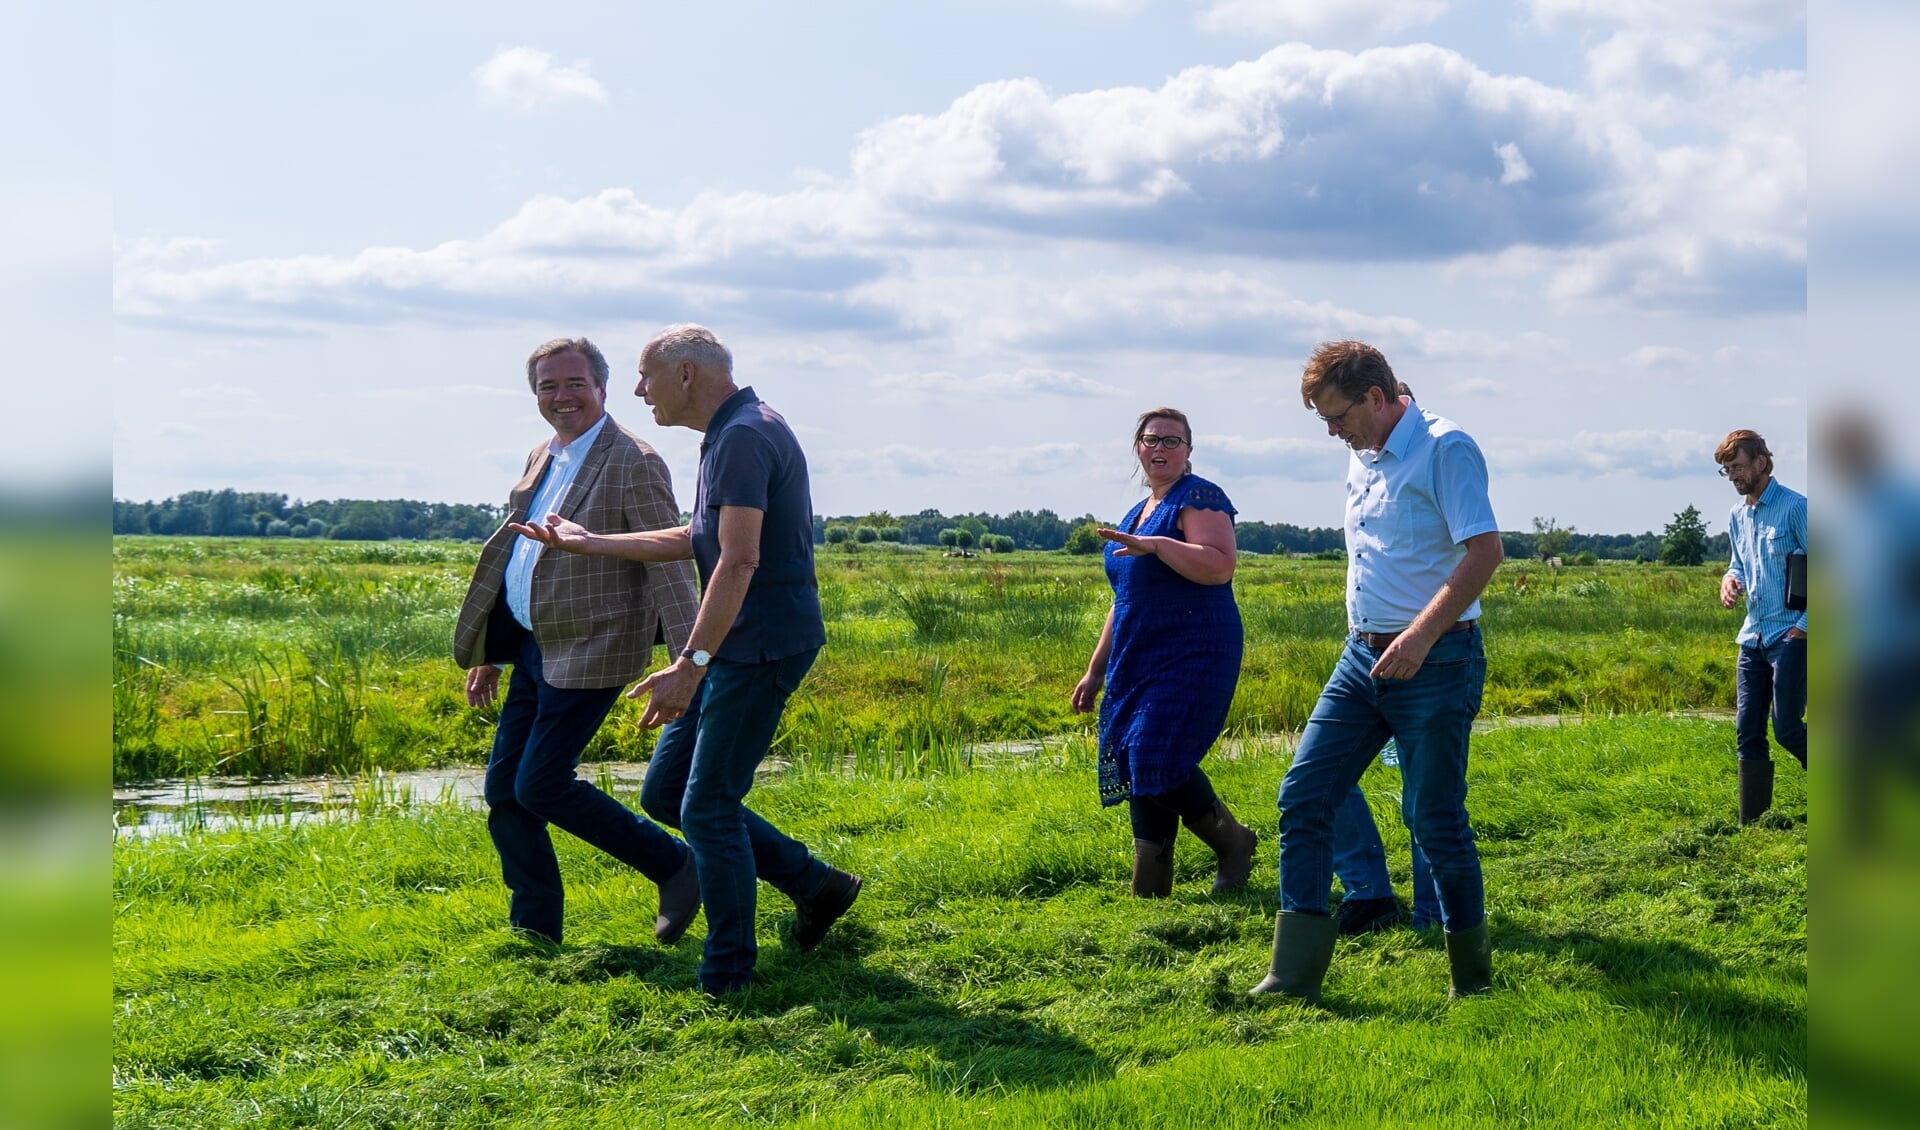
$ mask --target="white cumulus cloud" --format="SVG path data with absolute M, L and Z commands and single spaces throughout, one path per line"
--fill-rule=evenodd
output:
M 604 103 L 607 99 L 606 89 L 589 74 L 590 66 L 584 59 L 569 66 L 556 65 L 552 53 L 528 47 L 514 47 L 501 50 L 473 71 L 473 79 L 482 102 L 523 112 L 536 112 L 575 102 Z
M 1205 30 L 1273 38 L 1296 37 L 1317 42 L 1332 39 L 1373 38 L 1433 22 L 1449 9 L 1445 0 L 1238 0 L 1210 0 L 1196 18 L 1199 26 Z
M 1533 171 L 1518 146 L 1512 143 L 1505 143 L 1494 147 L 1495 154 L 1500 161 L 1502 169 L 1500 184 L 1507 185 L 1525 182 L 1533 178 Z
M 1626 361 L 1637 368 L 1667 370 L 1683 368 L 1694 363 L 1695 357 L 1690 351 L 1676 347 L 1657 345 L 1647 345 L 1636 349 L 1627 356 Z

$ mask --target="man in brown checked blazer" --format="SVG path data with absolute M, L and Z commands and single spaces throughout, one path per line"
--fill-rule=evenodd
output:
M 501 859 L 514 927 L 558 942 L 562 933 L 563 885 L 547 825 L 556 825 L 637 869 L 660 886 L 656 936 L 664 945 L 678 940 L 699 907 L 699 887 L 692 855 L 679 840 L 575 775 L 578 759 L 625 685 L 647 672 L 654 643 L 665 643 L 673 655 L 686 646 L 699 602 L 693 567 L 687 562 L 652 563 L 552 552 L 503 525 L 484 546 L 455 627 L 454 658 L 467 671 L 466 690 L 470 706 L 487 706 L 496 698 L 502 664 L 513 667 L 484 783 L 489 832 Z M 597 533 L 623 533 L 677 527 L 679 516 L 665 462 L 652 447 L 613 421 L 603 410 L 608 366 L 598 347 L 584 338 L 553 340 L 535 350 L 526 363 L 529 383 L 554 435 L 530 452 L 523 475 L 511 490 L 509 523 L 555 511 Z

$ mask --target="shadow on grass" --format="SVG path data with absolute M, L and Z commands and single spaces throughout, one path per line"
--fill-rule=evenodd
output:
M 755 987 L 729 1004 L 742 1016 L 769 1016 L 808 1006 L 879 1045 L 905 1054 L 930 1091 L 955 1095 L 1079 1085 L 1113 1077 L 1113 1067 L 1081 1040 L 1021 1014 L 1017 1007 L 989 1003 L 976 1008 L 958 1007 L 904 976 L 866 963 L 863 956 L 879 946 L 878 934 L 861 923 L 842 920 L 817 950 L 802 954 L 788 943 L 763 949 Z
M 1787 968 L 1760 966 L 1737 968 L 1700 949 L 1684 942 L 1601 935 L 1583 930 L 1546 934 L 1496 926 L 1493 935 L 1495 954 L 1531 953 L 1559 960 L 1570 959 L 1606 980 L 1605 995 L 1614 1003 L 1633 1008 L 1697 1034 L 1730 1054 L 1803 1073 L 1806 1069 L 1807 1020 L 1804 1005 L 1795 1002 L 1805 991 L 1805 977 Z
M 715 1005 L 722 1015 L 739 1020 L 777 1019 L 804 1008 L 818 1013 L 821 1021 L 791 1041 L 762 1030 L 754 1036 L 759 1048 L 798 1057 L 816 1049 L 820 1029 L 829 1029 L 829 1043 L 847 1048 L 848 1067 L 864 1040 L 889 1051 L 932 1092 L 960 1095 L 1077 1085 L 1110 1078 L 1114 1069 L 1085 1043 L 1005 1007 L 958 1008 L 905 977 L 865 963 L 864 956 L 879 944 L 877 935 L 863 924 L 842 920 L 817 950 L 800 954 L 782 932 L 783 944 L 762 946 L 754 986 Z M 590 983 L 629 976 L 669 990 L 696 990 L 697 941 L 674 948 L 593 943 L 575 947 L 529 946 L 545 975 L 557 983 Z

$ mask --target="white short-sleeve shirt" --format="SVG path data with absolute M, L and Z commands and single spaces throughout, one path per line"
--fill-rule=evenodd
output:
M 1404 631 L 1432 599 L 1465 554 L 1463 543 L 1471 537 L 1499 529 L 1490 505 L 1486 464 L 1476 442 L 1457 425 L 1411 403 L 1380 450 L 1351 453 L 1344 527 L 1348 551 L 1347 606 L 1351 627 L 1368 632 Z M 1460 618 L 1477 619 L 1481 608 L 1477 599 Z

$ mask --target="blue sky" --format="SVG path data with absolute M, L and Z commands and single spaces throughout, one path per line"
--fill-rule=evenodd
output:
M 521 370 L 526 352 L 550 336 L 591 335 L 615 365 L 609 410 L 662 449 L 689 497 L 697 436 L 656 429 L 629 390 L 636 350 L 659 325 L 701 320 L 733 346 L 740 378 L 787 415 L 808 448 L 820 512 L 1049 508 L 1114 517 L 1135 497 L 1127 438 L 1140 410 L 1172 403 L 1195 420 L 1197 467 L 1226 486 L 1245 518 L 1337 525 L 1343 452 L 1298 404 L 1298 369 L 1316 341 L 1349 335 L 1378 343 L 1425 405 L 1466 425 L 1487 452 L 1501 525 L 1523 530 L 1537 514 L 1599 532 L 1654 530 L 1692 503 L 1720 528 L 1732 492 L 1712 474 L 1711 447 L 1734 426 L 1768 434 L 1788 482 L 1806 482 L 1808 89 L 1805 4 L 1783 0 L 1354 0 L 1335 6 L 1295 0 L 991 0 L 962 4 L 462 5 L 344 3 L 292 13 L 261 5 L 118 5 L 111 30 L 114 494 L 139 499 L 225 485 L 302 495 L 498 501 L 541 429 Z

